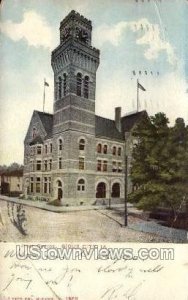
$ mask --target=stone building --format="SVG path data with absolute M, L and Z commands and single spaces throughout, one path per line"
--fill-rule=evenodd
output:
M 35 198 L 47 201 L 58 199 L 64 205 L 107 204 L 109 199 L 118 203 L 124 198 L 124 172 L 125 150 L 125 138 L 130 140 L 131 131 L 135 125 L 146 112 L 141 112 L 121 117 L 121 108 L 115 108 L 115 120 L 108 119 L 95 115 L 96 72 L 99 65 L 100 51 L 91 45 L 92 27 L 91 21 L 72 10 L 60 25 L 60 45 L 52 52 L 51 63 L 54 74 L 54 109 L 53 114 L 35 111 L 33 113 L 24 143 L 24 191 L 26 198 Z

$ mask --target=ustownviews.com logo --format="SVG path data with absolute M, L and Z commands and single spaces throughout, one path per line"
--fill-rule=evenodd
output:
M 144 247 L 136 249 L 134 248 L 123 248 L 117 247 L 113 248 L 95 245 L 89 247 L 69 247 L 71 248 L 63 247 L 52 247 L 48 245 L 16 245 L 16 255 L 17 259 L 22 260 L 30 259 L 33 260 L 40 260 L 38 259 L 47 260 L 57 260 L 55 259 L 64 260 L 80 260 L 84 259 L 89 260 L 109 260 L 107 259 L 116 260 L 121 260 L 119 259 L 129 260 L 174 260 L 174 248 L 167 248 L 157 247 L 159 248 L 152 247 L 150 248 Z

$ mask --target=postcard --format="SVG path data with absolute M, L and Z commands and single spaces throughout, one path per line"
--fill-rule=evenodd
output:
M 188 0 L 105 0 L 48 0 L 42 1 L 2 0 L 0 6 L 1 57 L 0 98 L 1 117 L 0 136 L 0 299 L 5 300 L 144 300 L 188 300 L 188 119 L 187 26 Z

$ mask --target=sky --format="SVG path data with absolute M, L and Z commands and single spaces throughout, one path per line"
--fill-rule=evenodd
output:
M 188 24 L 188 0 L 180 0 L 79 0 L 2 0 L 0 11 L 0 118 L 0 164 L 9 164 L 13 162 L 23 163 L 23 144 L 32 114 L 34 110 L 42 111 L 43 101 L 43 86 L 45 77 L 50 86 L 46 88 L 46 98 L 45 111 L 53 114 L 53 72 L 51 66 L 51 52 L 59 43 L 59 23 L 73 9 L 92 21 L 93 28 L 92 39 L 92 45 L 100 50 L 100 65 L 97 72 L 96 101 L 96 114 L 113 119 L 115 106 L 121 106 L 123 115 L 136 111 L 137 78 L 146 90 L 139 93 L 139 110 L 146 109 L 150 116 L 160 111 L 166 114 L 172 125 L 177 117 L 182 117 L 188 125 L 188 39 L 186 35 Z

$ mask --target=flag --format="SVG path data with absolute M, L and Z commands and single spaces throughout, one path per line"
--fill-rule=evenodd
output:
M 138 81 L 138 88 L 139 88 L 144 91 L 146 91 L 146 90 Z
M 45 80 L 44 85 L 49 87 L 49 85 Z

